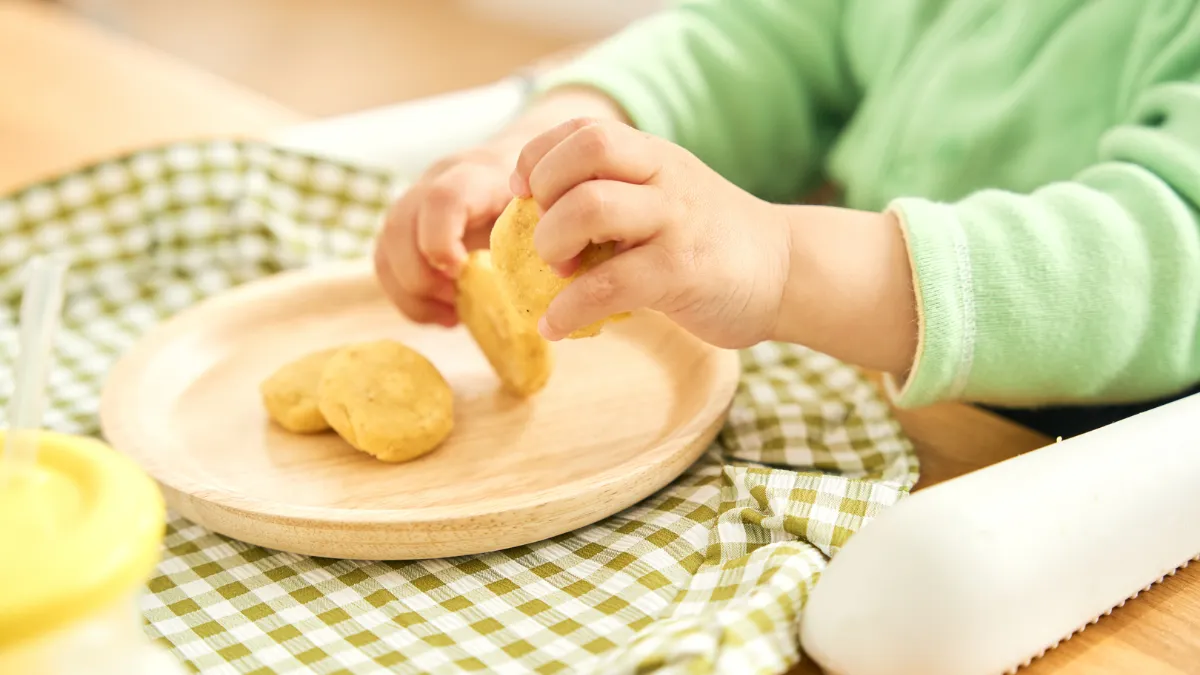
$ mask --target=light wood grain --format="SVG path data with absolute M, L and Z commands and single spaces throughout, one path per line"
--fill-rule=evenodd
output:
M 1050 674 L 1071 675 L 1193 675 L 1200 672 L 1200 564 L 1193 563 L 1096 623 L 1048 653 L 1024 671 L 1032 675 Z
M 570 45 L 570 39 L 513 22 L 502 22 L 481 16 L 456 0 L 124 0 L 58 0 L 123 33 L 310 115 L 332 115 L 487 84 L 506 76 L 521 67 Z
M 466 330 L 421 326 L 408 322 L 387 302 L 366 263 L 286 273 L 238 288 L 184 312 L 151 332 L 118 363 L 106 383 L 100 410 L 104 435 L 113 446 L 135 458 L 165 489 L 168 504 L 186 517 L 218 532 L 262 546 L 327 558 L 410 559 L 476 554 L 535 542 L 596 522 L 638 502 L 676 478 L 704 452 L 723 423 L 740 375 L 737 353 L 708 346 L 658 314 L 646 313 L 613 325 L 597 338 L 553 344 L 555 367 L 545 390 L 525 401 L 501 392 L 499 380 Z M 375 339 L 395 339 L 432 360 L 455 391 L 455 429 L 438 449 L 408 463 L 388 464 L 353 449 L 335 434 L 296 435 L 270 424 L 259 397 L 258 384 L 286 362 L 318 350 Z
M 0 193 L 111 155 L 163 142 L 190 138 L 224 136 L 257 136 L 269 130 L 302 120 L 303 116 L 250 91 L 180 63 L 164 55 L 98 31 L 53 5 L 16 0 L 0 1 L 0 169 Z
M 224 133 L 254 135 L 296 119 L 302 115 L 182 65 L 165 55 L 99 32 L 44 3 L 0 0 L 0 148 L 0 192 L 119 149 L 150 145 L 166 137 Z M 1046 655 L 1023 672 L 1116 675 L 1176 675 L 1200 671 L 1200 569 L 1194 564 Z M 918 448 L 924 469 L 921 487 L 985 465 L 998 458 L 1023 452 L 1043 441 L 1019 426 L 964 406 L 947 405 L 899 414 L 903 426 Z M 281 14 L 305 12 L 302 2 L 278 10 Z M 274 72 L 262 61 L 250 65 L 269 77 Z M 354 106 L 358 99 L 331 101 L 329 105 Z M 386 70 L 378 70 L 380 88 L 386 84 Z M 808 664 L 793 672 L 816 673 Z M 115 87 L 97 87 L 92 83 L 116 83 Z M 155 108 L 143 104 L 153 99 Z
M 896 410 L 895 415 L 916 448 L 920 461 L 920 476 L 916 489 L 922 489 L 1044 446 L 1053 441 L 1047 437 L 988 412 L 968 405 L 953 403 L 944 403 L 916 410 Z

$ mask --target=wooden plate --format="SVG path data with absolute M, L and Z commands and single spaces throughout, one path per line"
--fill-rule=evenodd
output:
M 475 554 L 534 542 L 596 522 L 638 502 L 672 481 L 701 455 L 720 429 L 740 375 L 736 353 L 709 347 L 657 314 L 647 313 L 611 326 L 601 337 L 555 344 L 556 368 L 546 389 L 524 403 L 500 392 L 498 380 L 467 332 L 407 323 L 385 300 L 366 265 L 355 263 L 289 273 L 252 283 L 208 300 L 155 328 L 117 364 L 107 381 L 100 406 L 104 436 L 115 447 L 136 459 L 162 486 L 168 504 L 181 515 L 225 535 L 275 549 L 335 558 L 410 559 Z M 377 338 L 396 338 L 424 354 L 439 368 L 455 390 L 456 428 L 438 450 L 406 464 L 385 464 L 351 448 L 335 434 L 300 437 L 270 424 L 259 399 L 258 384 L 283 363 L 313 350 Z

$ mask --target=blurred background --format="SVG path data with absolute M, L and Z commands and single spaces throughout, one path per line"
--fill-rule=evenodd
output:
M 307 116 L 323 117 L 493 82 L 537 59 L 600 39 L 637 18 L 664 6 L 667 0 L 45 0 L 69 9 L 87 20 L 256 91 Z

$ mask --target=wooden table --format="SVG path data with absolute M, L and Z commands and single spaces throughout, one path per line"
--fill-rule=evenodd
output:
M 0 193 L 112 154 L 165 141 L 197 137 L 231 135 L 251 136 L 303 120 L 301 115 L 269 100 L 206 73 L 188 67 L 141 46 L 104 34 L 52 5 L 31 0 L 0 0 Z
M 569 46 L 571 39 L 513 20 L 498 21 L 477 10 L 481 2 L 470 0 L 54 0 L 146 45 L 162 50 L 295 109 L 323 117 L 489 84 L 510 74 L 513 70 Z
M 300 121 L 302 116 L 262 97 L 174 61 L 158 53 L 106 35 L 53 7 L 24 0 L 0 0 L 0 193 L 105 156 L 169 140 L 220 135 L 254 136 Z M 1174 675 L 1200 672 L 1200 566 L 1194 566 L 1161 584 L 1035 663 L 1028 673 Z M 923 464 L 921 488 L 1049 443 L 1047 439 L 980 410 L 948 404 L 899 414 L 900 421 L 917 446 Z M 796 669 L 796 674 L 816 672 L 809 665 Z

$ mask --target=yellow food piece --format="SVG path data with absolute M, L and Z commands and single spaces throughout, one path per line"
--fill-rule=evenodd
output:
M 260 385 L 262 400 L 270 418 L 286 430 L 296 433 L 316 433 L 328 430 L 329 426 L 318 408 L 318 390 L 323 370 L 327 362 L 339 350 L 329 349 L 308 355 L 284 365 Z
M 491 233 L 490 244 L 492 259 L 497 275 L 519 316 L 528 324 L 535 327 L 553 299 L 577 277 L 597 265 L 613 257 L 615 244 L 609 243 L 588 245 L 582 253 L 578 270 L 568 278 L 561 278 L 535 252 L 533 241 L 534 232 L 540 218 L 534 199 L 513 199 L 499 217 Z M 583 338 L 598 335 L 606 322 L 626 316 L 622 315 L 599 321 L 572 332 L 568 338 Z
M 508 300 L 498 279 L 488 251 L 475 251 L 470 256 L 457 282 L 456 306 L 459 319 L 463 322 L 499 377 L 505 389 L 519 397 L 528 397 L 539 391 L 546 385 L 552 370 L 552 357 L 549 343 L 537 332 L 536 325 L 524 320 Z
M 319 410 L 332 428 L 353 447 L 388 462 L 400 462 L 414 459 L 435 449 L 453 430 L 453 394 L 447 382 L 433 364 L 420 354 L 397 342 L 383 340 L 347 346 L 336 353 L 325 366 L 319 389 Z

